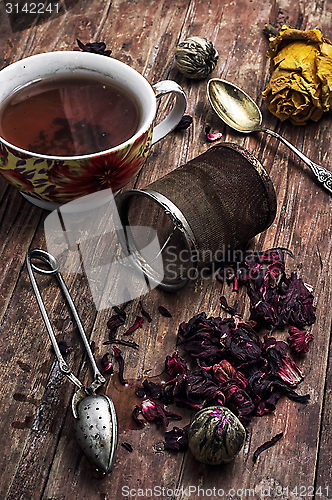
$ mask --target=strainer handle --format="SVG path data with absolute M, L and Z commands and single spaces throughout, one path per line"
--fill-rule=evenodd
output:
M 154 128 L 152 138 L 152 144 L 154 144 L 171 132 L 179 123 L 185 111 L 187 104 L 186 94 L 185 93 L 179 84 L 171 80 L 165 80 L 153 85 L 152 86 L 157 100 L 166 95 L 171 93 L 175 93 L 175 102 L 173 107 L 169 114 L 157 125 Z
M 39 249 L 34 249 L 27 252 L 26 262 L 29 275 L 35 295 L 56 356 L 59 363 L 60 371 L 74 384 L 81 389 L 85 389 L 84 386 L 70 370 L 61 353 L 51 324 L 44 305 L 34 274 L 34 271 L 39 274 L 48 275 L 55 275 L 67 301 L 69 307 L 73 315 L 93 369 L 94 376 L 94 380 L 88 389 L 92 393 L 105 382 L 105 378 L 101 374 L 97 366 L 77 311 L 64 281 L 59 271 L 59 264 L 55 257 L 46 251 Z M 44 269 L 37 266 L 32 262 L 32 259 L 38 259 L 48 265 L 50 269 Z
M 296 154 L 311 170 L 319 182 L 332 194 L 332 172 L 317 164 L 312 161 L 300 151 L 293 145 L 284 138 L 277 133 L 269 129 L 263 129 L 263 131 L 272 136 L 278 139 Z

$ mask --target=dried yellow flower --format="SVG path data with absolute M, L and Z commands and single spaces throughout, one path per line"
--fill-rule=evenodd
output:
M 317 121 L 321 118 L 323 112 L 328 111 L 332 108 L 332 45 L 330 41 L 324 38 L 319 30 L 302 31 L 283 26 L 278 36 L 270 39 L 270 48 L 267 54 L 271 59 L 270 71 L 272 75 L 269 83 L 262 94 L 263 99 L 267 99 L 268 110 L 283 121 L 289 119 L 293 125 L 303 125 L 310 119 Z

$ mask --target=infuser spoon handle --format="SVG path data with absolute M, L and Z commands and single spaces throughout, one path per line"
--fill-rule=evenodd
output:
M 87 338 L 82 324 L 73 301 L 64 281 L 60 273 L 57 271 L 56 276 L 62 289 L 69 306 L 74 317 L 79 331 L 86 350 L 91 364 L 92 365 L 94 380 L 88 389 L 93 393 L 102 385 L 107 381 L 102 375 L 99 370 L 96 363 L 92 352 Z
M 52 327 L 45 308 L 33 271 L 34 270 L 40 274 L 51 275 L 56 274 L 58 270 L 58 263 L 51 255 L 44 251 L 35 249 L 28 252 L 26 258 L 26 262 L 29 275 L 36 298 L 47 330 L 54 350 L 59 364 L 60 371 L 73 383 L 80 388 L 84 388 L 84 386 L 70 370 L 61 353 Z M 52 270 L 46 270 L 38 268 L 31 262 L 31 258 L 38 258 L 50 266 Z
M 332 194 L 332 172 L 327 170 L 323 167 L 316 164 L 312 161 L 300 151 L 293 145 L 284 138 L 277 133 L 269 129 L 263 128 L 261 130 L 274 137 L 278 139 L 296 154 L 311 170 L 319 182 Z
M 92 366 L 94 375 L 94 380 L 87 390 L 92 393 L 105 382 L 105 378 L 101 374 L 97 366 L 90 347 L 81 322 L 74 304 L 63 279 L 59 271 L 59 264 L 55 257 L 46 251 L 39 249 L 33 249 L 28 252 L 26 258 L 27 268 L 34 292 L 47 330 L 59 364 L 60 370 L 74 384 L 81 389 L 85 390 L 84 386 L 70 370 L 61 353 L 51 324 L 44 305 L 33 271 L 43 275 L 55 275 L 64 294 L 75 320 Z M 41 268 L 32 263 L 32 259 L 38 259 L 50 266 L 50 270 Z

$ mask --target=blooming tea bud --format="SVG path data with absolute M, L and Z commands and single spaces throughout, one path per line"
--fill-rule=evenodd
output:
M 223 406 L 213 406 L 200 410 L 195 416 L 190 426 L 188 438 L 189 438 L 189 447 L 196 459 L 203 463 L 211 465 L 216 465 L 229 462 L 234 459 L 241 449 L 245 441 L 246 433 L 245 429 L 237 417 L 227 408 Z
M 212 72 L 216 65 L 218 58 L 218 54 L 212 42 L 205 38 L 194 36 L 179 43 L 176 49 L 175 54 L 176 65 L 179 71 L 188 78 L 195 79 L 204 79 Z

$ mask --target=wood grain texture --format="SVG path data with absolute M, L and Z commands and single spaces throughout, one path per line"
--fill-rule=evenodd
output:
M 81 0 L 71 10 L 54 20 L 13 34 L 2 2 L 0 6 L 0 67 L 33 54 L 56 50 L 73 50 L 77 37 L 84 42 L 102 40 L 112 49 L 112 56 L 134 67 L 152 84 L 165 79 L 174 79 L 184 88 L 188 99 L 187 113 L 193 116 L 193 125 L 187 130 L 174 132 L 154 146 L 141 172 L 127 187 L 142 188 L 212 147 L 205 139 L 205 124 L 223 133 L 222 140 L 242 145 L 255 155 L 268 171 L 275 186 L 278 202 L 277 216 L 269 229 L 257 237 L 252 244 L 257 250 L 280 246 L 291 249 L 295 258 L 287 257 L 287 272 L 294 270 L 314 288 L 317 321 L 311 329 L 314 339 L 306 356 L 296 360 L 306 376 L 298 391 L 312 397 L 306 406 L 283 398 L 273 414 L 254 419 L 248 429 L 246 445 L 234 462 L 216 468 L 199 464 L 190 453 L 169 453 L 163 449 L 164 429 L 151 424 L 135 430 L 129 414 L 135 404 L 134 387 L 147 377 L 154 381 L 163 380 L 165 356 L 175 349 L 178 325 L 199 312 L 221 316 L 220 295 L 225 294 L 232 305 L 238 299 L 240 313 L 248 319 L 248 303 L 243 292 L 235 293 L 211 279 L 188 284 L 184 290 L 171 294 L 155 289 L 142 299 L 153 319 L 135 332 L 129 337 L 140 346 L 137 350 L 120 346 L 125 360 L 125 377 L 129 385 L 125 388 L 118 383 L 117 370 L 107 383 L 104 391 L 113 398 L 120 419 L 120 442 L 129 442 L 133 448 L 132 454 L 119 445 L 113 473 L 102 480 L 96 479 L 91 466 L 80 451 L 73 436 L 70 402 L 74 389 L 59 373 L 28 278 L 24 260 L 28 247 L 46 248 L 43 223 L 48 214 L 28 203 L 0 178 L 0 392 L 2 427 L 0 465 L 0 497 L 5 500 L 108 500 L 124 498 L 124 487 L 137 491 L 162 487 L 167 499 L 199 498 L 197 488 L 234 492 L 233 498 L 296 498 L 289 493 L 302 486 L 302 498 L 331 498 L 330 431 L 332 416 L 331 386 L 332 380 L 330 349 L 331 307 L 332 204 L 330 195 L 322 190 L 307 167 L 275 139 L 260 133 L 245 136 L 230 130 L 213 113 L 207 101 L 205 81 L 189 81 L 176 70 L 173 53 L 178 42 L 192 35 L 205 36 L 213 41 L 219 54 L 218 63 L 211 76 L 224 78 L 243 88 L 261 107 L 265 124 L 285 137 L 316 162 L 329 168 L 331 161 L 330 113 L 317 122 L 298 128 L 279 121 L 268 112 L 261 95 L 269 76 L 269 63 L 266 57 L 268 43 L 262 32 L 265 22 L 280 26 L 285 23 L 300 29 L 320 28 L 327 38 L 332 39 L 332 5 L 323 1 L 267 0 L 211 0 L 207 2 L 196 0 Z M 42 292 L 59 340 L 63 339 L 74 348 L 67 360 L 81 380 L 90 381 L 91 373 L 74 325 L 56 285 L 50 280 L 40 279 Z M 95 355 L 98 363 L 105 352 L 109 352 L 107 323 L 112 311 L 95 309 L 86 276 L 67 274 L 65 278 L 89 337 L 96 345 Z M 263 453 L 253 466 L 252 456 L 257 447 L 283 430 L 285 436 L 274 447 Z M 139 312 L 136 299 L 128 309 L 128 318 L 120 333 L 130 326 Z M 165 98 L 159 103 L 158 119 L 166 113 L 170 103 Z M 180 426 L 190 422 L 191 411 L 173 407 L 184 416 Z M 165 318 L 157 311 L 160 303 L 172 312 L 173 318 Z M 318 491 L 315 497 L 309 494 L 311 485 Z M 288 337 L 286 332 L 279 332 L 280 338 Z

